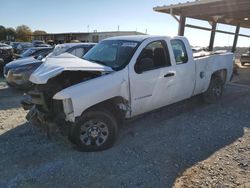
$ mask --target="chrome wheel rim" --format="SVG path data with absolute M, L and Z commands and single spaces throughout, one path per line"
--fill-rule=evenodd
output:
M 106 123 L 102 121 L 98 120 L 90 120 L 86 122 L 81 126 L 80 135 L 80 139 L 83 144 L 87 146 L 91 146 L 89 145 L 96 146 L 100 146 L 105 143 L 107 139 L 109 134 L 108 129 L 108 127 Z
M 222 88 L 220 84 L 216 84 L 215 86 L 214 84 L 213 90 L 212 88 L 214 96 L 218 97 L 221 96 L 222 90 Z

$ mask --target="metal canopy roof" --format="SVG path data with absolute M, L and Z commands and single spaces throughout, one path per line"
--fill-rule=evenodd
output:
M 153 11 L 179 16 L 183 16 L 191 18 L 203 20 L 220 23 L 238 26 L 240 24 L 241 27 L 250 28 L 250 0 L 197 0 L 193 2 L 180 3 L 174 5 L 155 7 Z

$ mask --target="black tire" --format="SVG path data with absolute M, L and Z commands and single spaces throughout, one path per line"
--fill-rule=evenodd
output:
M 207 90 L 202 96 L 203 100 L 207 103 L 214 103 L 218 102 L 221 98 L 223 93 L 224 85 L 222 80 L 221 79 L 221 78 L 215 76 L 211 78 L 210 84 Z
M 82 114 L 82 116 L 78 119 L 69 136 L 70 139 L 69 139 L 72 143 L 76 144 L 78 150 L 81 151 L 99 151 L 107 149 L 113 146 L 117 136 L 118 130 L 117 122 L 113 115 L 109 112 L 105 110 L 101 110 L 97 109 L 97 110 L 88 111 Z
M 246 64 L 242 62 L 241 61 L 241 65 L 244 66 Z

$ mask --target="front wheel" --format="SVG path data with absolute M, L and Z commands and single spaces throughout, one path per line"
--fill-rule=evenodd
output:
M 81 150 L 82 151 L 98 151 L 107 149 L 113 146 L 114 143 L 117 135 L 118 129 L 116 120 L 110 112 L 103 110 L 92 110 L 94 111 L 89 111 L 83 114 L 75 125 L 70 136 L 71 138 L 70 140 L 77 145 L 77 149 Z
M 220 79 L 222 78 L 216 77 L 212 77 L 210 83 L 209 87 L 206 92 L 202 95 L 205 102 L 210 103 L 214 103 L 220 100 L 223 93 L 223 89 L 224 85 L 222 80 Z

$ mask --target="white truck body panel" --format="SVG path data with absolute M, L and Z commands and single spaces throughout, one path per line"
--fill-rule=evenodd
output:
M 128 101 L 129 107 L 127 118 L 135 116 L 191 97 L 206 91 L 209 85 L 212 74 L 219 70 L 227 70 L 227 75 L 226 82 L 231 78 L 233 67 L 233 54 L 231 53 L 214 55 L 198 58 L 194 60 L 191 48 L 187 39 L 183 37 L 177 37 L 173 38 L 167 37 L 160 37 L 148 36 L 140 45 L 134 54 L 129 63 L 126 67 L 119 71 L 114 71 L 110 68 L 105 66 L 83 60 L 78 58 L 68 57 L 62 59 L 58 58 L 49 59 L 35 72 L 31 76 L 30 81 L 37 84 L 45 84 L 51 78 L 66 70 L 79 71 L 100 71 L 105 73 L 102 76 L 77 84 L 62 90 L 55 94 L 53 99 L 58 100 L 72 100 L 73 118 L 66 117 L 66 120 L 74 122 L 76 117 L 79 117 L 85 110 L 94 105 L 114 97 L 121 97 Z M 160 40 L 166 42 L 170 57 L 171 66 L 155 69 L 139 74 L 135 72 L 135 65 L 140 54 L 145 47 L 151 42 Z M 182 41 L 185 45 L 188 56 L 187 62 L 182 64 L 176 64 L 174 53 L 171 46 L 171 40 L 178 39 Z M 166 77 L 170 73 L 175 76 Z M 67 112 L 70 110 L 66 109 L 63 111 Z
M 54 95 L 53 99 L 62 100 L 67 99 L 71 99 L 73 105 L 74 117 L 77 117 L 81 115 L 83 111 L 92 106 L 99 103 L 111 98 L 115 97 L 120 96 L 129 101 L 129 91 L 127 67 L 121 71 L 112 73 L 84 82 L 74 85 L 61 91 Z
M 211 76 L 215 71 L 220 70 L 227 70 L 226 81 L 227 82 L 229 81 L 233 72 L 233 60 L 234 56 L 233 53 L 226 53 L 224 54 L 215 54 L 210 56 L 198 58 L 194 60 L 194 61 L 196 65 L 196 84 L 195 89 L 193 95 L 196 95 L 204 92 L 208 89 L 211 77 Z M 204 73 L 204 77 L 202 80 L 201 76 L 201 73 Z
M 136 60 L 143 49 L 151 42 L 163 39 L 162 37 L 154 37 L 146 40 L 141 44 L 136 53 L 130 62 L 129 65 L 131 85 L 131 102 L 132 116 L 135 116 L 145 112 L 159 108 L 183 99 L 191 97 L 194 89 L 195 84 L 193 80 L 195 80 L 195 64 L 191 63 L 191 59 L 186 63 L 182 65 L 176 65 L 173 52 L 171 49 L 170 41 L 172 38 L 168 37 L 164 37 L 164 39 L 167 45 L 170 55 L 171 66 L 157 69 L 145 72 L 141 74 L 137 74 L 134 70 Z M 173 73 L 177 76 L 167 78 L 163 77 L 168 73 Z M 187 39 L 184 43 L 189 46 Z M 183 89 L 183 92 L 176 92 L 181 89 Z M 188 53 L 192 54 L 191 50 Z

